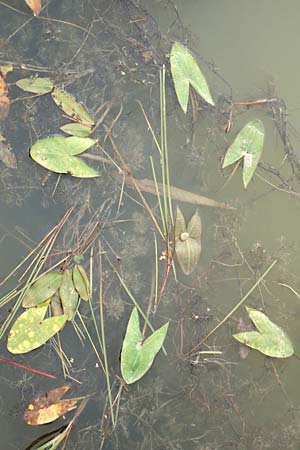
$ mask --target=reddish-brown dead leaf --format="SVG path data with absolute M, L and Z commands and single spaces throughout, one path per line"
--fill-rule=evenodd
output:
M 49 423 L 55 420 L 77 407 L 77 400 L 60 400 L 64 393 L 68 391 L 71 388 L 68 386 L 63 386 L 50 391 L 46 392 L 37 397 L 33 402 L 29 404 L 27 409 L 24 415 L 24 420 L 27 424 L 32 425 L 37 425 Z
M 8 116 L 10 103 L 8 95 L 8 90 L 6 82 L 4 77 L 1 71 L 0 72 L 0 122 L 4 121 L 7 117 Z
M 42 0 L 25 0 L 26 3 L 30 8 L 33 12 L 34 15 L 37 16 L 40 14 L 42 5 Z

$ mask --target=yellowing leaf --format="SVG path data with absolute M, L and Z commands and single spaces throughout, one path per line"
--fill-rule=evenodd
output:
M 51 94 L 54 101 L 66 114 L 78 122 L 84 125 L 90 126 L 94 126 L 94 121 L 88 112 L 85 106 L 77 101 L 74 96 L 57 88 L 56 87 Z
M 92 128 L 89 126 L 83 125 L 80 123 L 70 123 L 72 124 L 67 124 L 61 127 L 60 129 L 67 134 L 74 136 L 81 137 L 89 137 L 92 131 Z
M 77 400 L 60 400 L 64 393 L 68 391 L 71 388 L 68 386 L 63 386 L 44 393 L 40 395 L 28 405 L 27 409 L 24 415 L 24 421 L 29 425 L 39 425 L 49 423 L 64 415 L 68 412 L 76 408 L 77 404 Z
M 26 3 L 30 8 L 33 12 L 34 15 L 37 16 L 40 14 L 42 5 L 41 2 L 41 0 L 25 0 Z
M 3 75 L 1 71 L 0 72 L 0 123 L 6 119 L 8 115 L 9 112 L 10 102 L 8 95 L 8 90 L 4 75 Z
M 7 348 L 11 353 L 16 354 L 26 353 L 39 347 L 56 334 L 64 325 L 67 319 L 67 316 L 63 315 L 55 317 L 51 317 L 44 320 L 43 321 L 48 305 L 44 305 L 28 309 L 17 318 L 10 331 L 7 342 Z

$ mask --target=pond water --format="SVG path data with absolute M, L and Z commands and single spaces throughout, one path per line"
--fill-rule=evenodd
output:
M 111 431 L 108 415 L 105 377 L 79 319 L 74 327 L 68 323 L 61 335 L 63 350 L 70 363 L 65 381 L 55 342 L 23 355 L 12 355 L 6 349 L 7 330 L 2 339 L 0 356 L 57 376 L 55 380 L 1 362 L 0 409 L 1 449 L 27 449 L 34 440 L 67 424 L 73 413 L 49 425 L 34 427 L 23 423 L 23 413 L 30 402 L 40 393 L 68 383 L 72 387 L 70 397 L 92 396 L 72 429 L 67 445 L 69 449 L 146 450 L 292 450 L 300 449 L 299 388 L 300 300 L 295 293 L 300 292 L 299 130 L 300 115 L 298 85 L 300 62 L 297 54 L 299 1 L 265 1 L 121 0 L 49 0 L 39 18 L 33 18 L 24 1 L 12 0 L 0 3 L 0 65 L 12 63 L 14 70 L 6 76 L 11 102 L 9 115 L 0 125 L 0 132 L 10 144 L 17 161 L 17 169 L 0 162 L 0 273 L 2 278 L 14 268 L 61 219 L 69 207 L 73 208 L 70 218 L 63 227 L 45 267 L 50 267 L 69 252 L 80 253 L 78 248 L 96 226 L 93 245 L 87 247 L 82 265 L 89 271 L 90 248 L 94 249 L 93 308 L 99 322 L 99 275 L 98 240 L 102 243 L 105 334 L 113 398 L 118 394 L 120 373 L 119 356 L 132 304 L 111 266 L 116 267 L 126 285 L 146 312 L 149 301 L 155 264 L 154 237 L 156 232 L 159 257 L 165 248 L 137 193 L 125 184 L 123 196 L 120 181 L 111 165 L 94 159 L 85 160 L 102 173 L 100 177 L 88 180 L 50 174 L 29 158 L 29 149 L 36 140 L 60 133 L 59 127 L 68 122 L 48 95 L 35 97 L 18 89 L 15 83 L 18 79 L 36 75 L 50 77 L 56 86 L 63 87 L 86 105 L 99 123 L 94 135 L 100 142 L 89 154 L 109 158 L 121 165 L 106 134 L 111 129 L 114 142 L 136 178 L 152 178 L 150 155 L 159 171 L 159 157 L 137 100 L 141 102 L 155 132 L 159 136 L 159 71 L 164 63 L 167 67 L 166 92 L 170 175 L 172 184 L 183 189 L 231 204 L 235 210 L 199 207 L 203 228 L 201 260 L 190 276 L 183 275 L 177 266 L 177 282 L 171 271 L 156 314 L 149 317 L 156 329 L 169 319 L 170 325 L 165 344 L 167 357 L 160 351 L 151 369 L 141 380 L 121 392 L 116 429 Z M 190 353 L 192 349 L 227 315 L 275 260 L 275 267 L 250 295 L 244 304 L 262 310 L 291 337 L 297 357 L 274 360 L 252 349 L 247 356 L 232 336 L 242 319 L 249 322 L 243 305 L 199 348 L 209 354 Z M 168 55 L 174 41 L 179 41 L 192 50 L 207 80 L 216 103 L 215 109 L 200 101 L 185 116 L 180 110 L 170 76 Z M 266 135 L 261 162 L 247 190 L 243 188 L 241 167 L 231 176 L 232 167 L 222 172 L 222 160 L 228 147 L 241 127 L 254 118 L 262 119 Z M 268 98 L 282 99 L 274 103 L 234 107 L 231 133 L 224 133 L 232 102 L 249 102 Z M 80 310 L 93 340 L 97 339 L 88 305 L 80 304 Z M 17 285 L 22 269 L 0 287 L 2 296 Z M 195 212 L 195 205 L 174 202 L 188 219 Z M 146 194 L 146 199 L 159 220 L 155 197 Z M 13 300 L 0 309 L 2 324 L 13 304 Z M 166 269 L 165 261 L 158 262 L 160 286 Z

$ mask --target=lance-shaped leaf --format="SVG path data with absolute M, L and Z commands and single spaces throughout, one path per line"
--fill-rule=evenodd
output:
M 49 272 L 41 277 L 32 285 L 24 296 L 22 306 L 26 308 L 30 308 L 39 304 L 43 302 L 52 296 L 59 287 L 62 281 L 62 274 L 59 272 Z
M 72 271 L 68 269 L 66 269 L 63 275 L 62 282 L 60 288 L 60 296 L 63 308 L 63 313 L 67 316 L 68 320 L 73 320 L 75 314 L 77 309 L 79 298 L 78 294 L 76 290 L 73 282 Z
M 73 270 L 73 281 L 76 289 L 79 295 L 82 299 L 86 301 L 89 299 L 90 295 L 90 285 L 88 277 L 84 269 L 81 265 L 75 265 L 74 269 Z
M 67 115 L 71 117 L 75 120 L 85 125 L 92 126 L 94 125 L 94 121 L 87 110 L 85 106 L 81 103 L 77 102 L 74 96 L 66 92 L 56 88 L 51 94 L 54 101 Z
M 33 77 L 31 78 L 27 78 L 21 79 L 16 82 L 16 84 L 20 89 L 37 94 L 42 95 L 50 92 L 53 90 L 54 86 L 51 80 L 48 78 Z
M 178 43 L 175 43 L 172 48 L 170 57 L 171 69 L 173 79 L 178 100 L 185 114 L 187 112 L 187 108 L 189 96 L 190 83 L 195 90 L 208 104 L 214 105 L 207 82 L 198 65 L 194 58 L 187 48 Z
M 48 423 L 52 422 L 63 415 L 77 407 L 77 400 L 60 400 L 61 398 L 70 388 L 69 386 L 62 386 L 57 388 L 50 391 L 44 393 L 40 395 L 29 404 L 24 414 L 24 421 L 29 425 L 39 425 Z
M 88 126 L 80 124 L 81 123 L 70 123 L 72 124 L 67 124 L 61 127 L 60 129 L 67 134 L 74 136 L 81 137 L 89 137 L 92 131 L 92 128 Z
M 177 211 L 175 223 L 175 248 L 177 259 L 182 270 L 186 275 L 190 274 L 196 266 L 199 260 L 201 252 L 201 242 L 202 226 L 200 217 L 197 210 L 190 220 L 187 228 L 186 228 L 184 216 L 177 206 Z
M 40 14 L 42 6 L 42 0 L 25 0 L 26 4 L 29 6 L 32 11 L 34 15 L 34 16 L 38 16 Z
M 13 325 L 9 333 L 7 344 L 8 351 L 15 354 L 26 353 L 39 347 L 56 334 L 64 325 L 67 319 L 67 316 L 63 315 L 55 317 L 51 317 L 44 320 L 43 321 L 48 305 L 44 305 L 36 307 L 27 310 L 19 316 Z
M 70 173 L 72 176 L 86 178 L 90 178 L 99 176 L 99 173 L 75 156 L 83 152 L 96 143 L 95 139 L 76 137 L 75 136 L 69 137 L 56 136 L 39 140 L 33 145 L 30 151 L 31 157 L 39 164 L 47 169 L 57 173 Z
M 252 308 L 246 308 L 250 318 L 254 324 L 258 331 L 246 332 L 237 333 L 233 335 L 234 338 L 243 344 L 259 351 L 267 356 L 279 358 L 285 358 L 293 355 L 294 351 L 293 346 L 289 338 L 283 330 L 272 322 L 264 313 Z
M 167 323 L 157 330 L 142 343 L 142 337 L 140 329 L 138 313 L 137 308 L 134 308 L 132 312 L 128 323 L 125 337 L 123 343 L 121 355 L 121 372 L 123 378 L 127 384 L 131 384 L 137 381 L 144 376 L 146 372 L 150 369 L 156 355 L 162 347 L 164 340 L 166 336 L 169 324 Z
M 226 153 L 223 164 L 223 168 L 232 164 L 242 158 L 244 158 L 243 175 L 243 182 L 246 189 L 255 171 L 263 150 L 264 138 L 265 133 L 263 124 L 261 120 L 257 119 L 246 124 L 236 137 L 233 143 L 231 144 Z

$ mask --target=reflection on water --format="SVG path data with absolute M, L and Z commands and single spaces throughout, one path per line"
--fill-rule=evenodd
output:
M 0 270 L 3 276 L 26 255 L 72 205 L 74 211 L 55 248 L 56 255 L 77 247 L 97 221 L 103 248 L 145 310 L 150 296 L 154 256 L 153 225 L 134 191 L 127 188 L 120 200 L 120 184 L 110 166 L 96 160 L 90 160 L 102 174 L 99 179 L 89 180 L 49 176 L 28 157 L 28 148 L 38 139 L 57 133 L 66 122 L 49 97 L 29 98 L 13 84 L 20 78 L 32 75 L 48 76 L 83 102 L 99 121 L 95 136 L 111 157 L 117 159 L 105 134 L 111 128 L 115 142 L 137 178 L 152 178 L 149 154 L 159 165 L 159 157 L 136 100 L 140 100 L 157 134 L 159 129 L 159 71 L 174 40 L 180 40 L 194 50 L 206 75 L 217 104 L 214 110 L 200 103 L 185 117 L 179 110 L 170 79 L 167 83 L 169 152 L 172 183 L 181 188 L 234 204 L 238 208 L 233 212 L 201 208 L 203 233 L 201 262 L 192 276 L 185 277 L 178 271 L 178 283 L 171 276 L 159 306 L 158 317 L 152 319 L 157 327 L 168 318 L 171 325 L 166 343 L 167 359 L 161 352 L 149 373 L 139 382 L 123 391 L 116 430 L 108 437 L 105 414 L 106 396 L 104 377 L 87 339 L 83 342 L 71 326 L 64 330 L 64 350 L 71 363 L 68 381 L 72 384 L 75 396 L 93 395 L 72 431 L 68 445 L 72 449 L 145 449 L 196 450 L 296 449 L 300 438 L 298 411 L 300 396 L 298 384 L 300 366 L 297 358 L 274 361 L 251 350 L 246 359 L 241 359 L 238 345 L 231 337 L 245 313 L 242 307 L 201 347 L 202 351 L 223 352 L 188 356 L 188 352 L 228 313 L 272 262 L 278 257 L 278 263 L 266 280 L 248 298 L 247 305 L 263 308 L 274 322 L 286 329 L 296 348 L 299 338 L 299 299 L 283 283 L 300 292 L 298 269 L 299 226 L 298 195 L 299 173 L 297 162 L 289 152 L 299 147 L 298 123 L 300 116 L 297 100 L 299 60 L 292 50 L 298 42 L 297 17 L 299 6 L 295 0 L 273 2 L 245 1 L 209 2 L 188 0 L 131 2 L 87 1 L 50 1 L 39 19 L 32 19 L 24 2 L 16 0 L 0 6 L 0 64 L 12 62 L 15 70 L 7 77 L 12 101 L 9 117 L 0 129 L 11 145 L 18 163 L 17 169 L 1 166 L 0 177 L 1 221 Z M 23 425 L 21 414 L 31 399 L 39 393 L 64 383 L 60 361 L 53 347 L 46 347 L 15 359 L 24 364 L 60 375 L 55 382 L 7 365 L 1 366 L 1 423 L 5 431 L 2 447 L 23 449 L 44 432 L 56 429 L 55 424 L 39 429 Z M 266 141 L 258 174 L 245 192 L 240 169 L 225 183 L 230 172 L 221 173 L 221 160 L 238 130 L 253 117 L 263 120 L 266 130 Z M 103 273 L 108 354 L 115 395 L 118 389 L 119 353 L 132 304 L 105 259 Z M 270 96 L 280 96 L 288 107 L 288 135 L 279 136 L 286 119 L 283 102 L 275 112 L 269 105 L 235 109 L 231 134 L 224 134 L 231 92 L 234 101 L 252 101 Z M 92 337 L 96 339 L 88 309 L 83 309 Z M 98 277 L 95 273 L 95 313 L 98 318 Z M 193 214 L 194 207 L 180 204 L 186 218 Z M 1 356 L 10 358 L 3 339 Z M 161 280 L 166 268 L 161 260 L 159 267 Z M 155 199 L 149 196 L 150 205 L 156 211 Z M 83 264 L 88 267 L 89 256 L 87 252 Z M 17 281 L 16 275 L 10 282 L 11 289 Z M 165 249 L 159 240 L 159 254 Z M 99 156 L 99 147 L 93 154 Z

